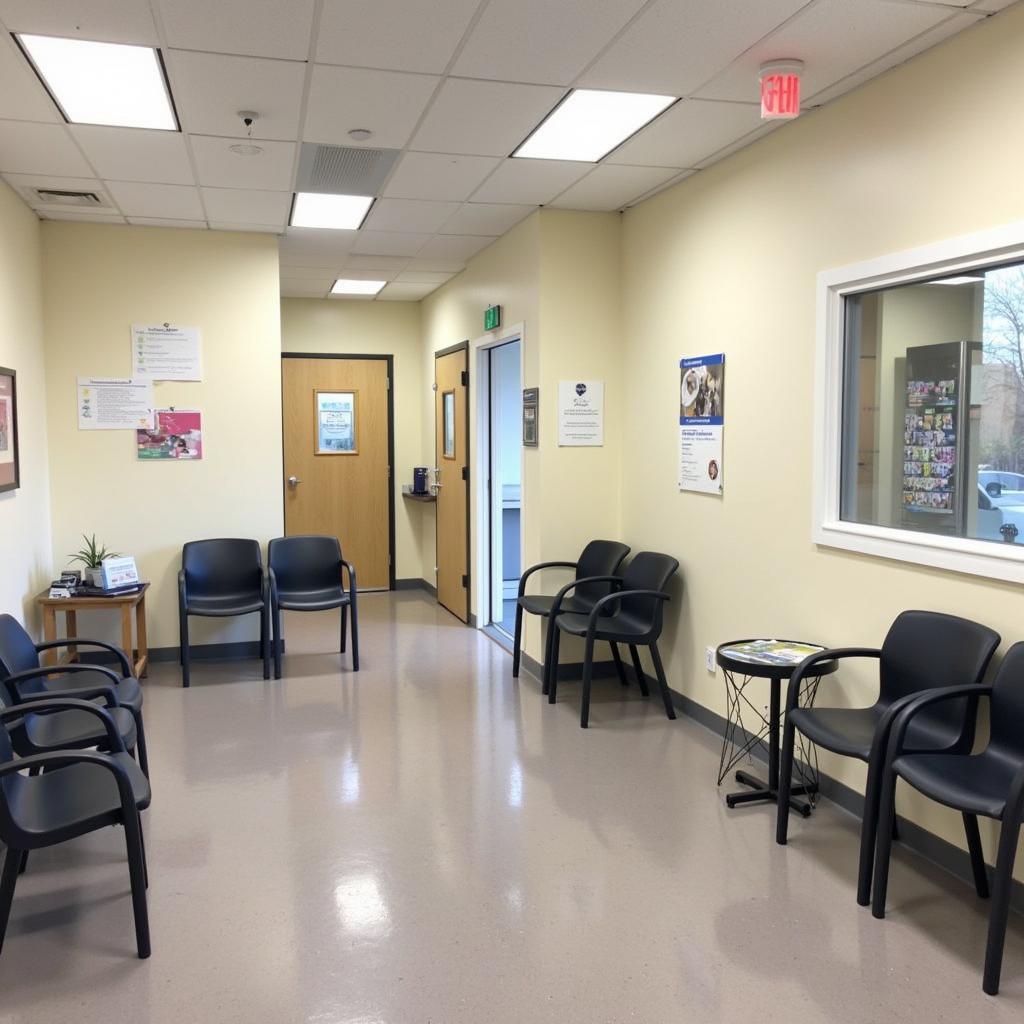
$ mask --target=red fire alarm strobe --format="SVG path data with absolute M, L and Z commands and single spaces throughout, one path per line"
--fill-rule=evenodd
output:
M 790 59 L 770 62 L 760 66 L 761 119 L 795 119 L 800 113 L 800 73 L 803 67 L 803 61 Z

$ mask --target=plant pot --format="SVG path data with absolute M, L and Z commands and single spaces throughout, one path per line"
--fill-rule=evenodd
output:
M 102 567 L 90 568 L 84 569 L 83 573 L 84 581 L 89 585 L 97 587 L 102 587 Z

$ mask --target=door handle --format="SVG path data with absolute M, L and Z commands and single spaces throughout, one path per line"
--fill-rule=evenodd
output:
M 301 481 L 298 477 L 294 476 L 289 476 L 287 479 L 287 483 L 294 489 Z

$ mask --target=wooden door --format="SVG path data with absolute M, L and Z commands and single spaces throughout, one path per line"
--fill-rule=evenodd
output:
M 284 357 L 282 362 L 283 398 L 285 535 L 320 534 L 338 536 L 345 558 L 355 567 L 359 589 L 388 589 L 391 584 L 392 501 L 390 471 L 389 361 L 382 359 Z
M 440 603 L 464 622 L 469 620 L 470 597 L 468 560 L 469 556 L 468 407 L 468 351 L 463 348 L 435 358 L 435 424 L 437 501 L 436 518 L 437 597 Z

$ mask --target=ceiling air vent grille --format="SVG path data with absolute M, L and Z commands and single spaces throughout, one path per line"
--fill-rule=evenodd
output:
M 71 191 L 40 188 L 32 188 L 32 192 L 38 203 L 48 205 L 57 205 L 71 207 L 101 207 L 106 205 L 95 192 Z
M 332 146 L 305 142 L 301 149 L 296 191 L 371 196 L 378 194 L 399 154 L 397 150 Z

